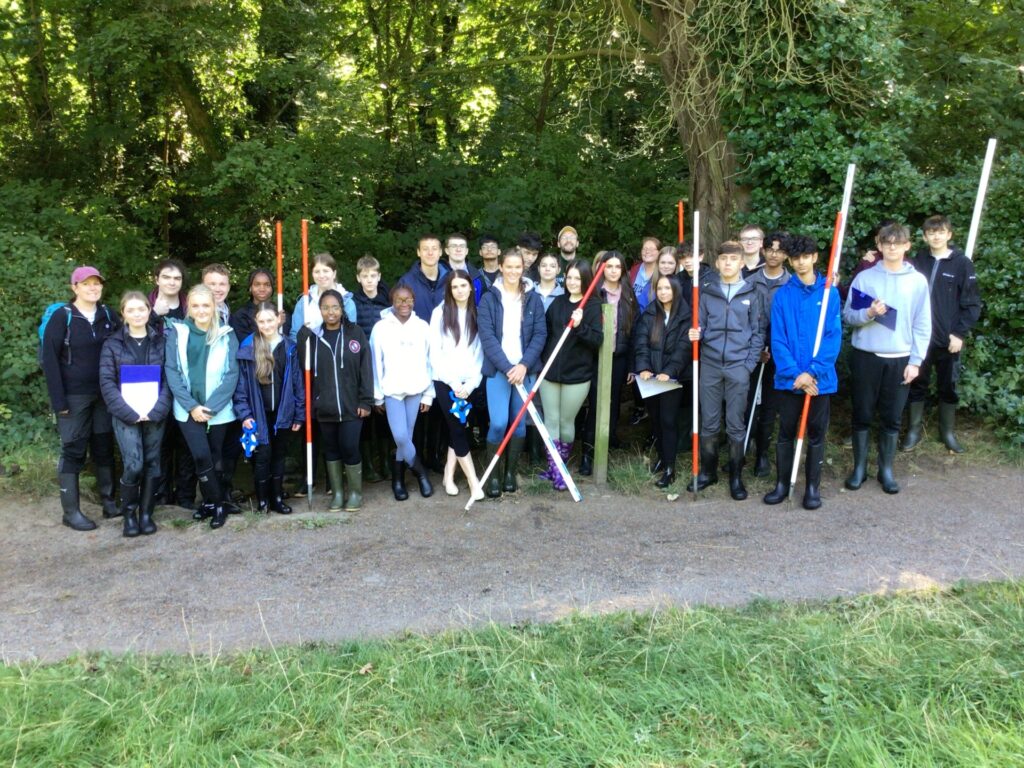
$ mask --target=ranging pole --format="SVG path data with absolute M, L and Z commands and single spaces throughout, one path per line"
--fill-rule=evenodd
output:
M 693 341 L 692 346 L 692 386 L 693 390 L 692 405 L 692 476 L 694 499 L 698 498 L 697 479 L 699 470 L 699 341 Z M 699 327 L 699 304 L 700 234 L 699 211 L 695 209 L 693 228 L 693 253 L 692 298 L 691 302 L 692 326 L 695 329 Z
M 677 206 L 678 232 L 678 238 L 677 243 L 680 243 L 684 241 L 684 204 L 682 200 L 679 200 Z
M 305 349 L 304 380 L 306 404 L 306 461 L 307 503 L 310 510 L 312 509 L 314 462 L 313 449 L 311 393 L 311 358 L 310 339 L 307 335 Z M 307 219 L 301 219 L 301 253 L 302 259 L 303 293 L 308 306 L 309 296 L 308 241 Z
M 988 142 L 981 176 L 965 251 L 965 255 L 972 260 L 978 232 L 990 174 L 997 142 L 996 138 L 990 138 Z
M 275 224 L 277 280 L 277 301 L 279 314 L 284 311 L 283 276 L 283 257 L 282 234 L 282 223 L 279 219 Z

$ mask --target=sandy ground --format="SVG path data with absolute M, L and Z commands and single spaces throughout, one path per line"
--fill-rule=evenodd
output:
M 462 511 L 467 496 L 447 498 L 439 485 L 433 498 L 393 502 L 388 483 L 368 487 L 364 511 L 351 515 L 326 514 L 322 496 L 312 514 L 299 499 L 293 516 L 233 517 L 221 532 L 198 524 L 169 524 L 187 514 L 172 506 L 158 510 L 159 534 L 132 540 L 121 538 L 119 521 L 103 521 L 98 531 L 80 535 L 61 526 L 56 496 L 31 505 L 14 498 L 0 498 L 0 525 L 7 535 L 0 551 L 0 653 L 5 660 L 55 659 L 86 650 L 219 653 L 256 646 L 353 639 L 500 622 L 549 621 L 574 611 L 597 612 L 700 603 L 730 605 L 760 597 L 786 600 L 829 597 L 1024 575 L 1024 473 L 1014 467 L 963 467 L 951 459 L 898 467 L 903 492 L 887 497 L 872 478 L 856 494 L 841 489 L 839 470 L 826 470 L 823 509 L 809 513 L 796 506 L 765 507 L 757 497 L 733 503 L 723 482 L 695 503 L 687 496 L 669 503 L 664 496 L 626 497 L 583 484 L 584 502 L 575 505 L 565 494 L 523 492 Z M 766 482 L 749 485 L 763 493 Z M 97 507 L 86 510 L 99 520 Z

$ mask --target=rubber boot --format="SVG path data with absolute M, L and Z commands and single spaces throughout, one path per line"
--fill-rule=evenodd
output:
M 151 535 L 157 531 L 157 527 L 153 519 L 153 515 L 156 499 L 155 494 L 158 478 L 152 477 L 146 477 L 142 479 L 141 488 L 141 494 L 139 502 L 139 527 L 141 535 Z
M 965 450 L 958 441 L 954 433 L 956 416 L 957 404 L 940 402 L 938 407 L 939 423 L 939 431 L 940 439 L 949 451 L 960 455 Z
M 525 441 L 525 437 L 512 437 L 509 442 L 506 448 L 506 455 L 504 477 L 502 487 L 503 493 L 514 493 L 518 491 L 517 472 L 518 461 L 524 447 Z
M 269 506 L 270 510 L 278 514 L 286 515 L 292 513 L 292 508 L 284 502 L 284 480 L 283 476 L 273 476 L 270 481 L 271 485 L 271 493 L 269 501 Z
M 394 498 L 398 501 L 403 501 L 408 499 L 409 495 L 405 485 L 405 479 L 406 465 L 404 461 L 400 461 L 395 458 L 392 461 L 392 487 Z
M 58 473 L 58 478 L 62 511 L 62 524 L 78 531 L 88 531 L 96 529 L 97 525 L 80 511 L 79 485 L 79 473 Z
M 805 489 L 803 499 L 803 507 L 807 510 L 815 510 L 821 507 L 820 486 L 821 469 L 824 461 L 825 449 L 824 441 L 818 444 L 808 443 L 805 471 Z
M 893 465 L 897 446 L 898 432 L 883 432 L 878 433 L 878 460 L 879 466 L 877 478 L 886 493 L 895 494 L 899 492 L 900 488 L 893 475 Z
M 363 477 L 367 482 L 376 483 L 384 479 L 374 465 L 374 454 L 373 437 L 361 442 L 360 448 L 363 471 Z
M 673 466 L 665 465 L 665 467 L 660 478 L 655 483 L 656 487 L 663 489 L 668 487 L 674 483 L 676 479 L 675 467 Z
M 729 477 L 730 495 L 735 500 L 743 500 L 747 499 L 748 495 L 742 480 L 742 472 L 744 465 L 744 452 L 743 439 L 739 440 L 729 440 L 729 447 L 730 458 L 729 463 Z
M 485 495 L 481 487 L 475 468 L 472 455 L 468 453 L 462 457 L 457 457 L 457 461 L 467 479 L 472 499 L 477 501 L 483 499 Z
M 113 466 L 99 465 L 94 467 L 94 472 L 97 490 L 100 497 L 103 517 L 107 519 L 116 518 L 122 514 L 115 501 L 114 492 Z
M 339 512 L 344 509 L 343 486 L 343 465 L 340 460 L 326 461 L 327 473 L 332 493 L 328 509 L 329 512 Z
M 429 498 L 433 493 L 433 487 L 429 479 L 427 471 L 421 460 L 421 457 L 417 454 L 409 468 L 417 480 L 420 494 L 423 498 Z
M 346 512 L 356 512 L 360 510 L 362 502 L 363 472 L 363 464 L 344 465 L 345 476 L 348 482 L 348 494 L 345 500 L 344 508 Z
M 543 458 L 546 463 L 546 469 L 538 474 L 539 479 L 553 482 L 558 473 L 553 457 L 546 452 Z M 561 441 L 552 438 L 552 443 L 557 451 L 560 451 Z
M 912 451 L 920 442 L 922 438 L 923 423 L 924 401 L 918 402 L 911 402 L 907 404 L 908 420 L 908 430 L 900 446 L 900 451 Z
M 560 473 L 554 461 L 549 457 L 553 473 L 552 483 L 555 491 L 566 491 L 568 487 Z M 555 445 L 560 457 L 563 461 L 571 454 L 573 443 L 566 443 L 559 441 L 555 441 Z
M 194 519 L 211 518 L 210 527 L 215 529 L 223 526 L 226 520 L 227 511 L 224 505 L 218 473 L 211 469 L 207 472 L 198 474 L 198 480 L 203 496 L 204 502 L 193 516 Z
M 853 470 L 845 481 L 845 487 L 850 490 L 857 490 L 862 486 L 866 478 L 869 435 L 869 430 L 857 430 L 852 433 L 852 445 L 854 464 Z
M 133 538 L 140 535 L 138 516 L 139 504 L 139 484 L 129 485 L 121 481 L 121 514 L 123 518 L 123 527 L 122 536 L 129 538 Z
M 533 466 L 539 465 L 544 463 L 546 458 L 546 453 L 543 442 L 540 437 L 537 427 L 528 425 L 526 438 L 529 451 L 530 465 Z
M 594 446 L 584 441 L 582 449 L 579 471 L 580 476 L 592 476 L 593 472 L 593 468 Z
M 718 440 L 717 436 L 710 437 L 700 436 L 699 440 L 700 464 L 696 487 L 697 491 L 703 490 L 711 485 L 718 484 Z M 694 483 L 692 478 L 687 487 L 687 491 L 694 492 Z
M 501 482 L 502 464 L 502 459 L 505 457 L 500 457 L 487 479 L 485 489 L 486 496 L 490 498 L 499 498 L 502 494 Z M 487 441 L 485 452 L 485 467 L 490 466 L 497 452 L 498 445 Z
M 770 448 L 772 428 L 774 424 L 770 422 L 766 424 L 757 423 L 755 426 L 755 457 L 754 475 L 758 477 L 766 477 L 770 475 L 770 464 L 768 452 Z
M 454 449 L 449 446 L 443 476 L 443 486 L 447 495 L 454 496 L 458 496 L 458 488 L 454 476 L 456 465 L 456 457 Z
M 269 479 L 257 479 L 254 484 L 257 503 L 256 511 L 261 514 L 268 514 L 269 500 L 269 489 L 270 483 Z
M 243 502 L 245 498 L 243 493 L 233 487 L 233 477 L 224 472 L 219 473 L 224 504 L 223 505 L 227 514 L 241 514 L 242 510 L 237 504 Z
M 792 441 L 779 441 L 776 445 L 776 456 L 777 480 L 775 489 L 767 493 L 763 498 L 763 503 L 770 505 L 777 505 L 788 498 L 794 458 L 794 450 Z

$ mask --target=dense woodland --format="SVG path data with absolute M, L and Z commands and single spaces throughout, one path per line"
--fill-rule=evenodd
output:
M 851 261 L 881 218 L 902 218 L 915 227 L 930 213 L 949 213 L 964 244 L 987 137 L 1001 140 L 975 257 L 985 300 L 984 319 L 966 348 L 966 401 L 1014 442 L 1024 442 L 1024 366 L 1016 352 L 1024 325 L 1020 231 L 1024 212 L 1024 11 L 1016 0 L 516 0 L 447 2 L 406 0 L 0 0 L 0 248 L 7 271 L 2 286 L 4 344 L 0 354 L 0 450 L 45 434 L 47 406 L 35 355 L 39 317 L 46 304 L 63 298 L 71 263 L 95 263 L 110 277 L 108 298 L 145 283 L 154 260 L 170 254 L 193 266 L 223 260 L 239 273 L 271 262 L 273 220 L 285 220 L 288 295 L 299 292 L 298 220 L 311 219 L 311 247 L 330 250 L 349 271 L 363 253 L 376 254 L 391 277 L 411 261 L 417 232 L 493 233 L 505 244 L 526 228 L 549 240 L 565 222 L 578 227 L 583 253 L 614 247 L 634 255 L 644 234 L 674 239 L 676 199 L 701 210 L 712 245 L 746 220 L 811 233 L 827 245 L 847 163 L 859 164 L 844 258 Z

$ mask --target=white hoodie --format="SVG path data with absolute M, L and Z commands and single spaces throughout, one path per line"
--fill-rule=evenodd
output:
M 403 325 L 389 309 L 381 312 L 381 320 L 374 325 L 370 339 L 370 343 L 373 356 L 374 396 L 376 405 L 382 405 L 386 396 L 399 399 L 414 395 L 420 395 L 422 404 L 430 405 L 434 400 L 433 381 L 429 359 L 430 329 L 427 323 L 413 314 Z
M 444 383 L 454 391 L 465 389 L 472 391 L 479 387 L 482 380 L 483 354 L 478 334 L 470 344 L 466 336 L 464 311 L 460 311 L 459 318 L 461 329 L 458 345 L 452 336 L 443 329 L 444 303 L 433 309 L 430 324 L 430 361 L 433 378 Z

